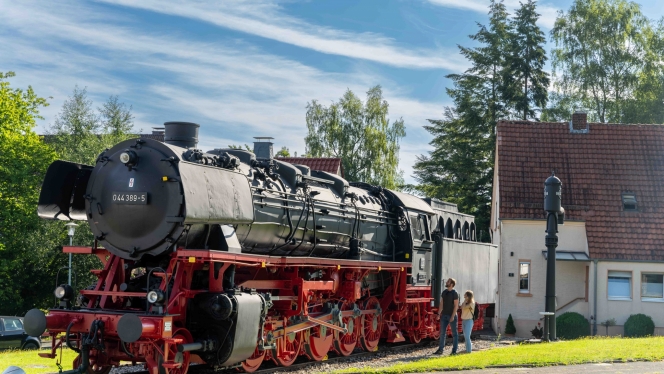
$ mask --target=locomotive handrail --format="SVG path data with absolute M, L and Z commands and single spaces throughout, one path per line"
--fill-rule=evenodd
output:
M 276 191 L 264 188 L 265 187 L 253 187 L 252 185 L 251 189 L 269 192 L 276 194 L 282 195 L 287 195 L 291 196 L 302 197 L 302 195 L 299 195 L 281 191 Z M 388 211 L 369 208 L 361 206 L 356 207 L 363 210 L 382 213 L 390 215 L 394 215 L 394 213 Z M 259 194 L 252 194 L 252 196 L 261 197 L 266 199 L 285 200 L 278 196 L 267 196 Z M 332 205 L 336 205 L 336 204 L 326 200 L 314 199 L 316 203 L 320 203 Z M 346 203 L 336 203 L 339 205 L 349 205 Z

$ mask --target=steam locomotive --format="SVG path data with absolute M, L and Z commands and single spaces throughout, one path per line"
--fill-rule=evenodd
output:
M 48 169 L 41 192 L 37 214 L 44 219 L 87 221 L 96 239 L 93 247 L 64 247 L 64 252 L 98 256 L 105 266 L 92 272 L 99 278 L 96 284 L 77 293 L 66 283 L 54 290 L 59 303 L 46 314 L 34 308 L 25 315 L 26 331 L 31 335 L 50 334 L 54 341 L 51 352 L 40 355 L 53 358 L 62 345 L 79 352 L 71 372 L 105 374 L 123 361 L 142 362 L 152 374 L 186 374 L 190 363 L 204 364 L 219 370 L 239 368 L 247 372 L 256 371 L 265 360 L 287 367 L 299 357 L 319 361 L 329 354 L 350 355 L 355 349 L 376 350 L 381 339 L 391 343 L 439 337 L 437 306 L 446 259 L 472 250 L 478 268 L 492 268 L 496 247 L 476 242 L 473 217 L 459 213 L 453 205 L 362 183 L 349 183 L 341 176 L 239 149 L 216 149 L 205 152 L 197 149 L 199 124 L 167 121 L 164 142 L 143 138 L 124 141 L 98 155 L 94 167 L 57 160 Z M 468 280 L 491 289 L 493 271 Z M 495 290 L 488 289 L 483 309 L 490 305 Z M 483 316 L 476 323 L 476 328 L 482 328 Z

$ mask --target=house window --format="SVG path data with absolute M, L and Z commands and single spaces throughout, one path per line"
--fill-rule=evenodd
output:
M 643 299 L 657 299 L 661 300 L 664 299 L 664 274 L 642 273 L 641 288 L 642 286 L 641 295 Z
M 631 272 L 617 271 L 608 271 L 608 296 L 609 300 L 631 300 L 631 280 L 632 276 Z
M 636 197 L 634 193 L 623 193 L 622 196 L 623 210 L 626 211 L 637 211 L 638 209 Z
M 519 293 L 523 293 L 528 294 L 530 293 L 530 265 L 531 265 L 530 261 L 525 261 L 521 260 L 519 263 Z

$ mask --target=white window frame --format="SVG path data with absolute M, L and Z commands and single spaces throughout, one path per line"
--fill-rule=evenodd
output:
M 518 268 L 517 274 L 518 274 L 517 280 L 518 282 L 518 293 L 521 294 L 531 294 L 532 267 L 532 263 L 531 260 L 521 259 L 519 259 Z M 528 288 L 526 289 L 522 289 L 521 286 L 521 268 L 522 264 L 528 264 Z
M 642 301 L 651 302 L 664 302 L 664 289 L 662 297 L 656 297 L 644 296 L 644 287 L 645 285 L 644 280 L 644 276 L 647 275 L 658 275 L 663 277 L 663 290 L 664 288 L 664 273 L 654 272 L 641 272 L 641 299 Z
M 633 275 L 632 271 L 618 270 L 608 270 L 607 275 L 607 299 L 615 301 L 631 301 L 633 298 Z M 611 296 L 609 292 L 610 290 L 610 284 L 609 279 L 612 275 L 613 272 L 613 277 L 618 278 L 625 278 L 629 279 L 629 297 L 621 296 Z M 629 274 L 629 276 L 626 275 Z

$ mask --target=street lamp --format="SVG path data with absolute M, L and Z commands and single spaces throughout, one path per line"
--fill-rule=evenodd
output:
M 78 225 L 73 222 L 71 222 L 64 225 L 67 227 L 68 231 L 68 235 L 70 239 L 70 246 L 74 245 L 73 244 L 73 237 L 75 233 L 76 228 Z M 72 265 L 72 254 L 70 251 L 69 255 L 68 280 L 68 285 L 72 286 L 71 285 Z

